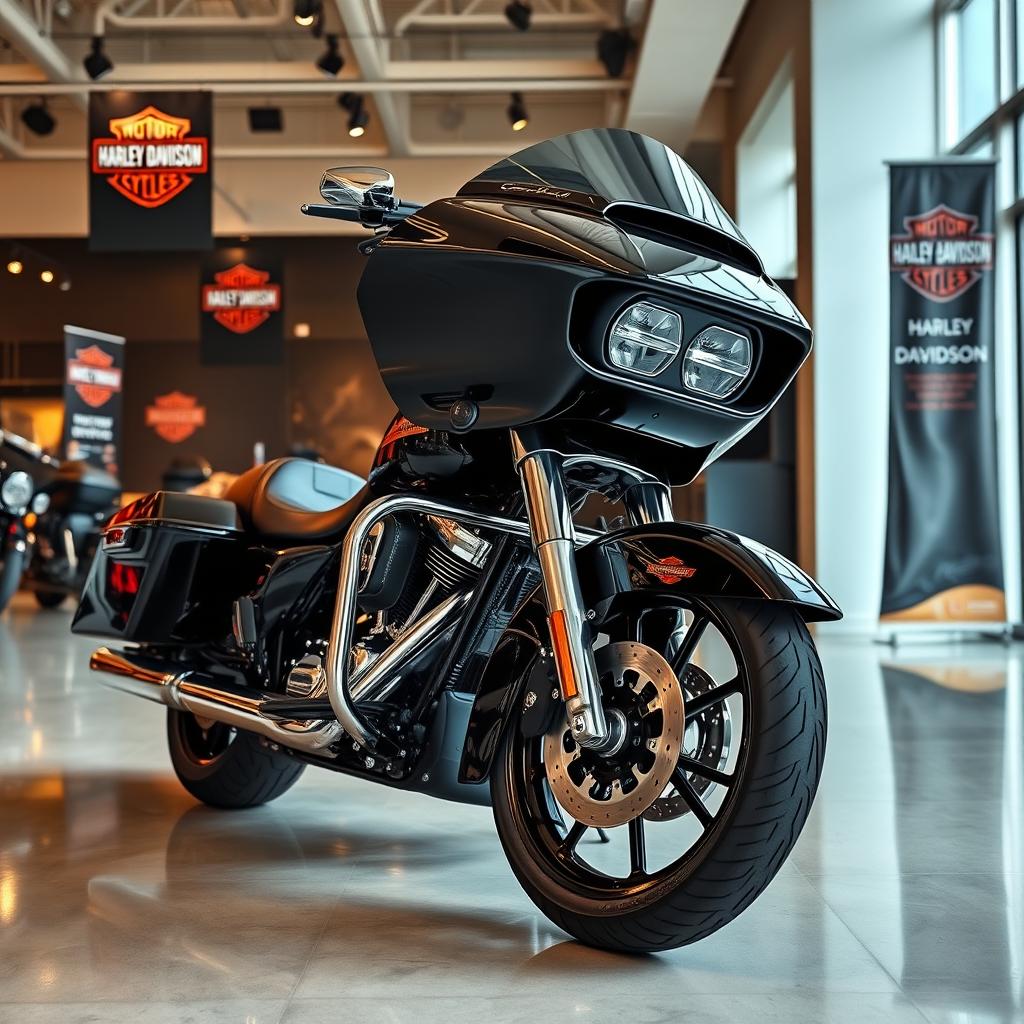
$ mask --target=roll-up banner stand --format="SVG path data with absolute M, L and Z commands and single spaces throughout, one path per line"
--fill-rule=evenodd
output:
M 119 475 L 122 396 L 125 344 L 123 337 L 66 325 L 64 329 L 65 348 L 64 419 L 63 425 L 62 454 L 65 459 L 73 460 L 82 459 L 115 475 Z
M 995 178 L 993 162 L 960 160 L 890 165 L 890 380 L 888 505 L 881 618 L 884 625 L 907 623 L 1004 623 L 1006 618 L 998 499 L 994 346 L 995 284 Z

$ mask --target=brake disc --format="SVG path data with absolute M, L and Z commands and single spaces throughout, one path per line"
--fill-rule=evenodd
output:
M 722 702 L 698 717 L 687 726 L 683 741 L 684 752 L 700 763 L 721 771 L 728 759 L 732 730 L 731 714 L 726 702 Z M 668 794 L 658 797 L 644 815 L 647 820 L 660 821 L 676 819 L 692 812 L 682 796 L 672 787 Z M 706 671 L 691 663 L 684 670 L 681 681 L 685 700 L 690 700 L 710 690 L 716 685 L 714 680 Z M 687 777 L 698 796 L 702 797 L 714 782 L 696 773 L 688 773 Z
M 667 789 L 680 755 L 685 725 L 684 691 L 667 661 L 653 649 L 634 642 L 611 643 L 594 653 L 607 718 L 619 736 L 614 749 L 599 753 L 578 745 L 568 727 L 562 722 L 544 739 L 544 760 L 546 776 L 553 795 L 564 811 L 577 821 L 596 827 L 615 827 L 643 815 Z

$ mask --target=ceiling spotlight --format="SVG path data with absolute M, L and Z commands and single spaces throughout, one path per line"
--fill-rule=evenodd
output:
M 113 69 L 114 65 L 104 52 L 104 41 L 102 36 L 94 36 L 91 43 L 91 52 L 84 58 L 83 65 L 90 78 L 95 81 L 108 75 Z
M 597 55 L 610 77 L 617 78 L 623 74 L 627 58 L 634 45 L 633 39 L 627 28 L 603 30 L 599 37 L 597 44 Z
M 293 0 L 293 17 L 296 24 L 303 27 L 307 27 L 312 26 L 321 7 L 320 0 Z
M 72 285 L 70 279 L 65 278 L 60 281 L 58 287 L 62 292 L 66 292 L 70 290 Z
M 526 128 L 529 120 L 527 110 L 521 93 L 514 91 L 511 95 L 511 100 L 507 110 L 507 114 L 513 131 L 519 132 Z
M 25 107 L 21 114 L 21 119 L 23 123 L 30 131 L 39 136 L 49 136 L 53 131 L 56 124 L 55 120 L 48 110 L 45 101 L 40 101 Z
M 369 113 L 365 108 L 364 100 L 361 95 L 353 93 L 343 93 L 339 98 L 339 106 L 349 111 L 348 130 L 349 137 L 358 138 L 364 134 L 370 119 Z
M 339 50 L 339 43 L 337 34 L 327 34 L 326 39 L 327 48 L 325 53 L 317 62 L 317 66 L 327 77 L 336 77 L 344 65 L 344 59 Z
M 281 108 L 267 106 L 248 108 L 248 115 L 250 132 L 281 132 L 283 128 L 283 120 Z
M 40 276 L 41 281 L 46 284 L 52 283 L 54 279 L 54 272 L 48 268 L 41 271 Z
M 6 268 L 9 273 L 16 275 L 20 274 L 24 269 L 24 265 L 21 260 L 14 258 L 9 261 L 6 265 Z
M 532 8 L 530 4 L 521 0 L 512 0 L 505 8 L 505 16 L 514 28 L 520 31 L 525 31 L 529 29 L 532 12 Z

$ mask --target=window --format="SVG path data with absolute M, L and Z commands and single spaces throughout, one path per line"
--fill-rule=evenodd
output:
M 956 47 L 957 119 L 958 136 L 963 137 L 995 111 L 999 104 L 998 73 L 998 17 L 997 0 L 968 0 L 956 13 Z

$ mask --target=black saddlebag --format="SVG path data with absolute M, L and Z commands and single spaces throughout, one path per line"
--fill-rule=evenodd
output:
M 230 634 L 232 605 L 236 597 L 254 588 L 267 563 L 261 548 L 251 548 L 239 526 L 234 503 L 204 496 L 160 491 L 142 498 L 117 512 L 105 529 L 71 628 L 75 633 L 150 644 L 191 644 L 221 639 Z

